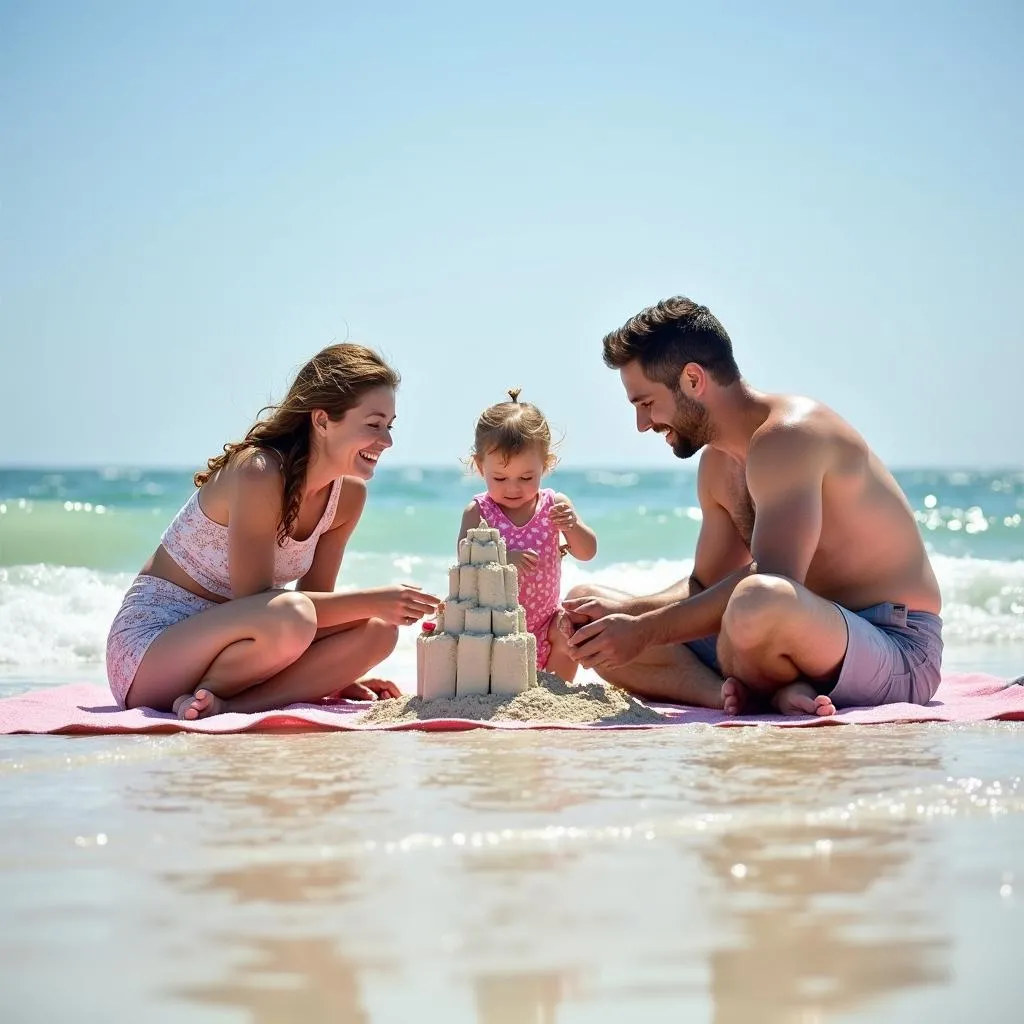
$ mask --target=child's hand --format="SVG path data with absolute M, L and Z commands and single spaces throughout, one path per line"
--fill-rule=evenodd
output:
M 576 631 L 576 627 L 569 615 L 562 607 L 556 610 L 556 625 L 558 630 L 568 641 Z
M 560 502 L 552 505 L 550 513 L 550 518 L 553 525 L 557 527 L 560 531 L 565 532 L 574 528 L 579 524 L 579 518 L 575 510 L 569 502 Z
M 520 574 L 530 574 L 536 570 L 538 559 L 538 552 L 529 548 L 528 550 L 519 550 L 508 552 L 509 561 L 515 566 Z

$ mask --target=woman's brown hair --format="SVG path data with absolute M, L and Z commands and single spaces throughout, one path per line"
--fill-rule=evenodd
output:
M 302 488 L 310 455 L 311 413 L 319 408 L 325 410 L 332 421 L 337 421 L 358 404 L 366 392 L 382 386 L 397 389 L 401 376 L 372 349 L 353 343 L 343 343 L 326 347 L 302 367 L 281 403 L 263 408 L 257 420 L 242 440 L 225 444 L 223 453 L 208 460 L 206 469 L 195 473 L 194 484 L 199 488 L 215 473 L 229 465 L 238 456 L 252 449 L 271 449 L 280 458 L 284 480 L 281 523 L 278 534 L 279 545 L 288 537 L 299 511 Z

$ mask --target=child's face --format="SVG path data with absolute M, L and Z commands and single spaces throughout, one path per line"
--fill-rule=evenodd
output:
M 501 506 L 511 508 L 523 507 L 536 499 L 545 467 L 541 452 L 534 447 L 510 457 L 507 462 L 504 455 L 495 451 L 489 452 L 477 463 L 486 483 L 488 495 Z

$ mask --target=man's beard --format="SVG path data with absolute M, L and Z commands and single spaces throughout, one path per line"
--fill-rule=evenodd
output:
M 681 459 L 689 459 L 704 447 L 711 439 L 710 419 L 706 408 L 696 401 L 688 397 L 681 390 L 674 394 L 677 414 L 668 426 L 674 432 L 675 440 L 671 445 L 674 456 Z

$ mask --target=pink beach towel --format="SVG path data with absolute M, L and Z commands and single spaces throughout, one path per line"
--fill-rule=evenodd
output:
M 0 734 L 31 733 L 89 734 L 163 732 L 236 733 L 250 731 L 262 732 L 294 729 L 384 731 L 458 731 L 476 728 L 511 730 L 536 729 L 596 730 L 662 728 L 692 724 L 723 726 L 764 725 L 787 727 L 941 721 L 962 723 L 996 719 L 1024 721 L 1024 677 L 1013 682 L 981 674 L 945 676 L 935 698 L 926 706 L 902 704 L 846 709 L 828 718 L 755 715 L 732 717 L 707 709 L 657 704 L 649 705 L 663 716 L 663 722 L 641 725 L 471 721 L 463 719 L 435 719 L 394 724 L 359 726 L 355 716 L 368 705 L 352 702 L 295 705 L 283 710 L 249 714 L 223 714 L 196 721 L 180 721 L 168 714 L 145 709 L 119 711 L 105 687 L 81 684 L 44 689 L 0 700 Z

